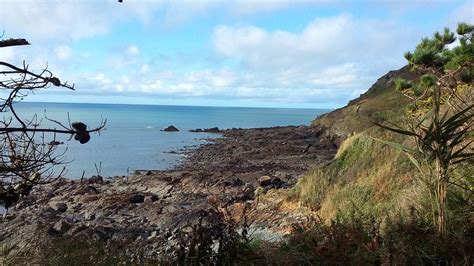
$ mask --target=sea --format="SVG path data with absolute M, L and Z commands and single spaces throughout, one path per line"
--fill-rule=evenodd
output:
M 107 120 L 106 128 L 98 134 L 92 134 L 89 143 L 81 144 L 68 136 L 56 135 L 56 140 L 65 143 L 57 147 L 57 154 L 64 154 L 63 162 L 67 162 L 64 177 L 75 179 L 96 175 L 109 176 L 119 176 L 131 174 L 137 170 L 165 170 L 174 167 L 184 159 L 184 155 L 175 152 L 187 148 L 196 147 L 207 142 L 212 138 L 219 137 L 217 134 L 188 132 L 190 129 L 218 127 L 219 129 L 240 128 L 251 128 L 296 125 L 309 125 L 314 118 L 331 110 L 321 109 L 217 107 L 144 105 L 65 103 L 41 103 L 21 102 L 16 105 L 16 109 L 21 118 L 25 120 L 30 120 L 36 115 L 37 119 L 42 121 L 41 127 L 60 127 L 46 118 L 66 124 L 74 122 L 83 122 L 90 128 L 98 126 L 102 120 Z M 178 128 L 179 132 L 164 132 L 163 129 L 171 125 Z M 53 139 L 54 135 L 45 135 L 46 143 Z M 8 118 L 9 113 L 3 113 L 4 118 Z

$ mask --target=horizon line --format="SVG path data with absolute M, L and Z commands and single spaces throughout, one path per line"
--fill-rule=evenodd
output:
M 18 103 L 22 103 L 45 104 L 71 104 L 104 105 L 123 105 L 128 106 L 126 105 L 135 106 L 158 106 L 181 107 L 198 107 L 221 108 L 237 108 L 260 109 L 295 109 L 318 110 L 334 110 L 338 108 L 312 108 L 306 107 L 308 108 L 294 107 L 267 107 L 245 106 L 233 106 L 211 105 L 190 105 L 168 104 L 157 104 L 135 103 L 105 103 L 83 102 L 61 102 L 39 101 L 32 101 L 24 100 Z

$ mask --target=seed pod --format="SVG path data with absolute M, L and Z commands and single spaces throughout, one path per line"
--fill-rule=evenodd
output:
M 81 144 L 85 144 L 86 143 L 90 140 L 90 136 L 89 133 L 86 132 L 85 134 L 81 135 L 80 136 L 79 141 Z
M 53 77 L 48 80 L 55 86 L 60 86 L 61 84 L 59 79 L 55 77 Z
M 85 123 L 79 122 L 75 122 L 71 124 L 72 128 L 78 132 L 82 132 L 81 133 L 86 131 L 87 129 L 87 125 L 83 124 Z

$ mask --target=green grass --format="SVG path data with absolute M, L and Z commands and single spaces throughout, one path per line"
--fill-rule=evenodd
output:
M 403 202 L 399 197 L 404 194 L 404 190 L 413 185 L 413 177 L 417 174 L 414 167 L 403 153 L 376 141 L 363 132 L 348 138 L 341 146 L 334 160 L 326 164 L 317 167 L 305 175 L 291 191 L 288 198 L 298 200 L 304 205 L 318 211 L 319 215 L 327 221 L 335 218 L 336 214 L 346 216 L 354 208 L 363 215 L 385 215 L 398 209 Z
M 402 122 L 409 102 L 403 95 L 395 90 L 394 81 L 396 77 L 413 78 L 414 76 L 406 67 L 396 72 L 388 74 L 377 81 L 366 93 L 343 108 L 327 114 L 313 121 L 313 125 L 325 126 L 332 133 L 348 137 L 342 144 L 333 160 L 317 167 L 306 174 L 288 194 L 287 199 L 296 200 L 315 211 L 328 222 L 336 216 L 348 216 L 355 208 L 362 216 L 373 215 L 391 215 L 407 208 L 410 202 L 406 197 L 410 197 L 416 183 L 412 181 L 417 178 L 417 171 L 406 156 L 400 151 L 374 140 L 373 137 L 398 142 L 408 141 L 401 137 L 382 130 L 374 125 L 373 121 L 381 121 Z

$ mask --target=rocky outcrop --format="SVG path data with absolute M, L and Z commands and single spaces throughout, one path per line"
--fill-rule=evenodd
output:
M 162 130 L 162 131 L 169 132 L 178 132 L 179 130 L 179 129 L 172 125 L 169 126 Z
M 219 133 L 221 132 L 218 127 L 214 127 L 212 128 L 205 128 L 203 129 L 199 128 L 191 130 L 189 130 L 189 132 L 200 133 Z

